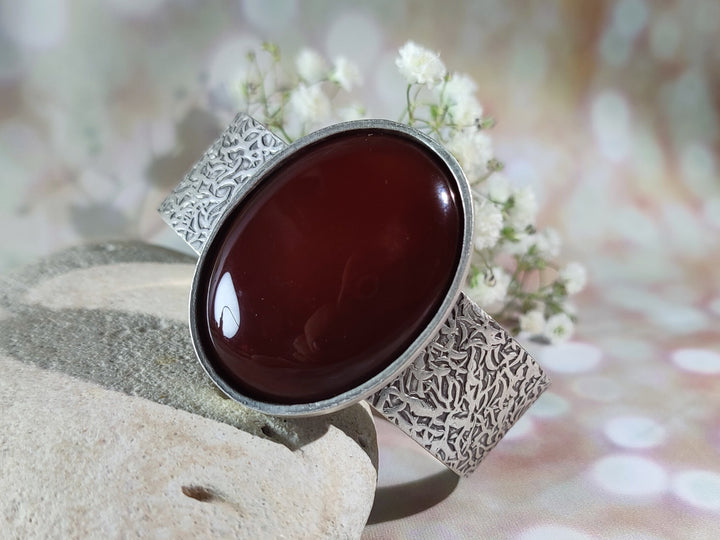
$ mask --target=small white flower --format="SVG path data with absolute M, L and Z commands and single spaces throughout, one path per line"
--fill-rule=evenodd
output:
M 491 248 L 495 246 L 499 239 L 503 224 L 502 219 L 502 213 L 498 207 L 492 202 L 484 199 L 482 202 L 475 204 L 475 231 L 474 242 L 476 249 L 481 250 Z
M 523 230 L 515 231 L 515 240 L 505 241 L 503 245 L 504 251 L 509 254 L 519 256 L 527 254 L 531 248 L 535 248 L 535 254 L 544 259 L 551 259 L 557 257 L 559 253 L 561 245 L 561 240 L 558 232 L 552 228 L 548 228 L 538 233 L 530 234 Z
M 519 319 L 520 327 L 521 331 L 533 335 L 542 334 L 545 328 L 546 322 L 543 312 L 539 310 L 532 310 L 520 316 Z
M 454 123 L 460 126 L 466 126 L 473 125 L 475 121 L 481 118 L 483 111 L 482 107 L 475 97 L 477 86 L 474 80 L 469 76 L 465 74 L 453 74 L 446 84 L 444 89 L 443 100 L 448 107 L 448 111 Z
M 346 91 L 351 91 L 354 86 L 361 84 L 362 80 L 361 74 L 357 65 L 348 60 L 344 57 L 338 57 L 335 61 L 333 69 L 330 75 L 330 79 Z
M 506 297 L 509 284 L 511 280 L 511 276 L 500 267 L 496 266 L 483 275 L 478 276 L 477 281 L 467 291 L 470 298 L 485 310 L 491 312 L 500 309 Z
M 328 68 L 325 59 L 315 51 L 311 49 L 303 49 L 296 58 L 296 66 L 298 73 L 302 80 L 308 83 L 314 83 L 324 79 L 328 72 Z
M 576 262 L 573 262 L 568 264 L 560 271 L 559 276 L 565 286 L 567 293 L 571 295 L 578 293 L 584 288 L 587 278 L 586 270 L 584 266 Z
M 446 74 L 446 68 L 440 59 L 438 54 L 431 51 L 411 41 L 407 41 L 399 50 L 399 55 L 396 60 L 396 64 L 401 74 L 411 84 L 417 83 L 431 86 L 440 82 Z
M 534 225 L 538 209 L 537 203 L 533 191 L 527 186 L 515 190 L 512 196 L 514 202 L 508 213 L 508 223 L 517 231 L 524 231 L 530 225 Z
M 485 181 L 485 191 L 490 199 L 494 202 L 501 204 L 504 204 L 511 197 L 511 187 L 507 178 L 501 172 L 495 172 Z
M 302 123 L 309 122 L 315 123 L 322 122 L 330 116 L 331 110 L 331 106 L 329 98 L 325 95 L 319 85 L 308 86 L 300 83 L 291 93 L 289 104 L 291 109 Z
M 456 104 L 464 101 L 470 97 L 474 96 L 477 89 L 477 84 L 469 75 L 461 73 L 454 73 L 449 78 L 444 87 L 444 95 L 447 104 Z
M 530 249 L 532 247 L 536 245 L 537 239 L 536 234 L 529 234 L 523 231 L 516 232 L 514 240 L 508 240 L 504 242 L 503 247 L 505 252 L 512 255 L 519 256 L 526 254 Z
M 448 150 L 453 154 L 460 164 L 467 177 L 469 182 L 475 182 L 488 173 L 487 165 L 488 161 L 493 157 L 492 146 L 492 140 L 488 134 L 483 131 L 472 128 L 456 131 L 452 136 L 447 145 Z
M 538 255 L 544 258 L 555 258 L 559 255 L 561 246 L 561 238 L 558 232 L 553 228 L 548 227 L 535 235 L 535 243 Z
M 574 325 L 569 316 L 564 313 L 559 313 L 552 316 L 547 320 L 543 334 L 552 344 L 559 344 L 569 339 L 574 331 Z

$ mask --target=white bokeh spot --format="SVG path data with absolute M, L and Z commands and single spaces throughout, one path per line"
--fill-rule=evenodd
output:
M 604 433 L 612 442 L 621 447 L 637 449 L 655 447 L 663 443 L 666 438 L 666 430 L 661 424 L 650 418 L 639 416 L 620 416 L 612 419 L 605 423 L 604 428 Z
M 672 360 L 675 365 L 686 371 L 709 375 L 716 374 L 720 374 L 720 354 L 716 352 L 704 349 L 699 349 L 689 348 L 687 349 L 678 349 L 672 353 Z
M 671 489 L 674 495 L 689 505 L 705 510 L 716 511 L 720 511 L 720 474 L 714 472 L 702 470 L 688 470 L 678 473 L 673 477 Z
M 559 417 L 565 415 L 570 408 L 568 401 L 560 396 L 552 392 L 545 392 L 540 397 L 532 406 L 528 411 L 528 414 L 535 418 L 546 419 Z
M 601 360 L 602 354 L 600 349 L 590 344 L 579 342 L 568 342 L 559 345 L 544 347 L 538 351 L 537 357 L 541 365 L 545 368 L 552 371 L 563 373 L 579 373 L 594 370 Z
M 375 80 L 374 84 L 375 88 L 375 92 L 382 108 L 382 113 L 391 116 L 398 110 L 402 110 L 405 106 L 405 99 L 404 92 L 407 84 L 404 78 L 399 72 L 395 63 L 397 55 L 397 51 L 392 51 L 381 56 L 370 74 L 374 74 Z
M 52 48 L 61 42 L 67 35 L 67 6 L 65 0 L 24 0 L 20 1 L 12 0 L 0 1 L 0 24 L 8 36 L 19 45 L 31 49 L 44 50 Z
M 668 489 L 668 476 L 664 469 L 657 463 L 650 459 L 632 455 L 617 454 L 605 457 L 597 461 L 591 469 L 591 477 L 595 483 L 607 492 L 617 495 L 629 497 L 647 497 L 661 494 Z
M 710 324 L 708 319 L 703 312 L 691 306 L 685 306 L 677 304 L 660 311 L 650 314 L 651 320 L 658 325 L 669 332 L 676 334 L 685 335 L 705 330 Z
M 232 38 L 224 41 L 219 44 L 209 60 L 208 65 L 208 84 L 211 88 L 217 86 L 231 84 L 236 81 L 247 77 L 248 65 L 246 59 L 248 52 L 253 51 L 258 51 L 261 47 L 261 41 L 253 36 L 245 35 L 244 36 Z
M 357 64 L 361 72 L 370 73 L 374 71 L 381 48 L 383 33 L 375 18 L 362 11 L 349 11 L 342 14 L 332 22 L 326 37 L 326 50 L 329 57 L 345 56 Z

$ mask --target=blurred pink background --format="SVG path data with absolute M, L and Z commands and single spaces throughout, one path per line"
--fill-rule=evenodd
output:
M 265 40 L 276 41 L 289 59 L 302 47 L 311 46 L 327 56 L 345 55 L 360 65 L 366 83 L 355 93 L 373 116 L 397 118 L 404 99 L 404 85 L 393 64 L 397 48 L 410 38 L 438 52 L 450 70 L 470 73 L 478 82 L 480 102 L 499 123 L 492 131 L 497 154 L 514 184 L 533 186 L 541 205 L 541 225 L 557 227 L 565 241 L 561 261 L 580 260 L 589 267 L 590 287 L 576 299 L 580 321 L 575 341 L 563 346 L 534 349 L 555 384 L 472 478 L 455 485 L 419 452 L 381 424 L 380 501 L 391 508 L 375 508 L 366 538 L 706 538 L 715 536 L 720 516 L 720 208 L 720 3 L 715 0 L 657 1 L 652 0 L 508 2 L 498 0 L 429 2 L 250 0 L 229 2 L 181 0 L 0 0 L 0 226 L 5 231 L 0 248 L 0 271 L 6 271 L 57 249 L 100 239 L 134 238 L 183 249 L 182 243 L 158 217 L 155 208 L 232 115 L 226 87 L 240 69 L 245 51 Z M 388 491 L 392 485 L 424 478 L 414 490 Z

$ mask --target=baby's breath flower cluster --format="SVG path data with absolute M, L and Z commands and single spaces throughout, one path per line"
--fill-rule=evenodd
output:
M 345 57 L 339 56 L 330 63 L 314 50 L 304 49 L 299 52 L 292 67 L 284 64 L 278 45 L 271 43 L 264 43 L 261 51 L 250 51 L 247 56 L 248 69 L 238 81 L 232 81 L 232 89 L 240 107 L 289 142 L 324 126 L 339 120 L 351 120 L 363 117 L 365 112 L 361 104 L 348 100 L 348 94 L 363 81 L 357 66 Z
M 559 267 L 551 262 L 559 256 L 561 241 L 557 232 L 550 228 L 539 230 L 536 223 L 538 208 L 533 191 L 528 187 L 515 186 L 503 173 L 503 164 L 495 157 L 490 131 L 495 121 L 486 115 L 476 96 L 477 84 L 469 75 L 449 72 L 437 53 L 410 41 L 399 49 L 396 66 L 406 81 L 405 106 L 399 120 L 433 137 L 454 155 L 464 170 L 472 189 L 475 211 L 474 252 L 466 293 L 483 308 L 513 330 L 550 343 L 559 343 L 569 338 L 574 330 L 575 314 L 567 299 L 584 288 L 587 272 L 578 262 Z M 331 122 L 361 118 L 365 114 L 363 106 L 351 100 L 349 93 L 363 81 L 358 67 L 347 59 L 339 56 L 330 62 L 314 50 L 306 49 L 299 52 L 292 67 L 284 64 L 277 45 L 264 44 L 262 60 L 254 51 L 247 56 L 250 68 L 246 77 L 236 83 L 241 107 L 290 142 Z

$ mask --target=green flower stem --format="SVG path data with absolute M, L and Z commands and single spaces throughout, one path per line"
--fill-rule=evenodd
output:
M 282 136 L 288 144 L 292 143 L 293 142 L 293 138 L 287 133 L 282 123 L 276 123 L 270 125 L 276 128 L 277 130 Z
M 269 104 L 266 90 L 265 86 L 266 76 L 262 71 L 257 61 L 257 57 L 253 54 L 250 58 L 251 64 L 255 69 L 260 82 L 259 84 L 260 98 L 260 103 L 262 107 L 264 115 L 266 119 L 270 118 Z
M 406 90 L 406 110 L 408 118 L 408 125 L 412 126 L 415 122 L 414 115 L 414 105 L 412 101 L 410 96 L 412 84 L 408 84 Z

